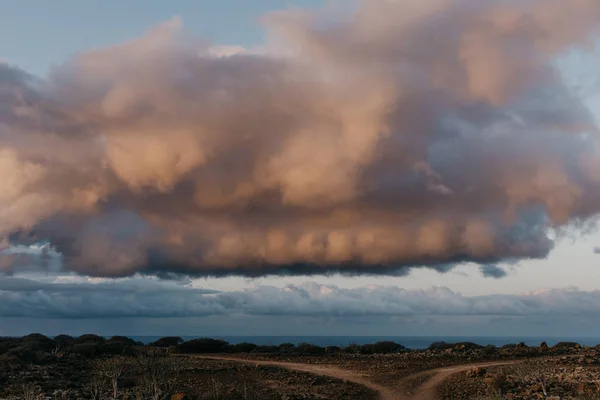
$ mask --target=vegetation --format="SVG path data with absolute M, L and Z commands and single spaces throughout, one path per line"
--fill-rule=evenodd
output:
M 184 354 L 201 354 L 222 353 L 233 354 L 252 353 L 262 357 L 286 358 L 291 357 L 338 358 L 344 362 L 370 360 L 376 364 L 382 355 L 393 355 L 389 360 L 409 358 L 413 352 L 400 344 L 390 341 L 382 341 L 366 345 L 352 344 L 345 347 L 331 346 L 323 347 L 308 343 L 285 343 L 278 345 L 258 345 L 251 343 L 232 344 L 220 339 L 200 338 L 186 341 L 176 336 L 164 337 L 146 345 L 124 336 L 103 337 L 91 334 L 76 337 L 61 335 L 51 338 L 38 333 L 18 338 L 0 338 L 0 398 L 38 399 L 43 395 L 54 400 L 69 400 L 79 398 L 98 400 L 118 399 L 129 400 L 183 400 L 182 383 L 188 382 L 186 398 L 221 399 L 269 399 L 255 374 L 274 374 L 273 369 L 256 367 L 260 372 L 254 372 L 254 379 L 246 380 L 249 375 L 233 380 L 219 369 L 200 369 L 193 363 L 201 363 L 202 358 L 180 356 Z M 544 343 L 537 347 L 530 347 L 522 343 L 500 347 L 479 345 L 474 343 L 453 343 L 438 342 L 421 351 L 414 351 L 415 359 L 436 362 L 447 360 L 447 366 L 460 360 L 522 358 L 531 359 L 540 356 L 570 354 L 584 354 L 586 349 L 597 355 L 600 350 L 585 348 L 576 343 L 560 343 L 550 347 Z M 560 390 L 567 390 L 564 384 L 559 385 L 546 364 L 524 364 L 513 366 L 504 373 L 473 374 L 475 378 L 485 382 L 493 396 L 503 396 L 514 391 L 516 386 L 538 391 L 543 396 L 549 396 Z M 203 385 L 198 393 L 192 395 L 191 388 L 197 387 L 198 374 L 204 377 Z M 229 374 L 247 371 L 237 365 Z M 589 384 L 583 388 L 589 392 L 596 389 Z

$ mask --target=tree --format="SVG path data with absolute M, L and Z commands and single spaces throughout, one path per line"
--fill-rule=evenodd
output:
M 98 374 L 108 379 L 110 383 L 112 392 L 112 399 L 116 400 L 118 395 L 118 383 L 125 373 L 129 364 L 128 360 L 123 357 L 113 357 L 101 360 L 96 362 L 95 369 Z
M 137 358 L 137 371 L 141 376 L 140 388 L 145 398 L 150 398 L 153 400 L 162 400 L 170 397 L 177 381 L 177 375 L 183 366 L 183 358 L 179 357 L 169 357 L 157 352 L 148 352 Z

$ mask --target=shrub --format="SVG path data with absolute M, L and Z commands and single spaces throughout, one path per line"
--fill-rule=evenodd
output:
M 455 344 L 454 343 L 454 348 L 457 348 L 465 350 L 475 350 L 484 348 L 484 346 L 471 342 L 460 342 Z
M 137 344 L 137 342 L 129 338 L 120 336 L 115 336 L 104 342 L 99 345 L 99 352 L 104 355 L 133 355 L 137 353 L 135 347 Z
M 85 334 L 76 338 L 73 343 L 74 344 L 91 343 L 89 342 L 100 344 L 105 342 L 106 340 L 105 338 L 94 334 Z
M 200 339 L 194 339 L 184 342 L 180 344 L 176 347 L 176 351 L 180 353 L 225 353 L 230 351 L 231 347 L 229 343 L 223 340 L 206 338 Z
M 280 351 L 278 346 L 267 345 L 263 345 L 261 346 L 257 346 L 255 351 L 259 353 L 266 353 L 270 354 L 279 353 L 279 351 Z
M 180 337 L 170 336 L 172 337 L 163 337 L 155 341 L 148 344 L 148 346 L 153 347 L 173 347 L 178 345 L 184 342 L 184 340 Z
M 58 346 L 62 348 L 72 344 L 75 342 L 75 338 L 69 335 L 63 334 L 54 337 L 54 341 Z
M 321 355 L 325 354 L 325 349 L 319 346 L 314 345 L 307 343 L 301 343 L 297 346 L 297 350 L 300 354 L 309 355 Z
M 9 358 L 14 358 L 24 363 L 36 363 L 38 360 L 38 352 L 24 346 L 20 346 L 12 349 L 7 352 L 6 355 Z
M 329 354 L 337 354 L 341 352 L 342 350 L 340 347 L 336 346 L 328 346 L 326 347 L 325 348 L 325 352 Z
M 551 347 L 553 348 L 551 349 L 580 349 L 581 347 L 582 346 L 578 343 L 574 342 L 560 342 Z
M 291 343 L 283 343 L 279 345 L 279 348 L 282 353 L 286 353 L 286 354 L 295 352 L 297 349 L 295 344 Z
M 115 344 L 119 344 L 125 346 L 136 346 L 138 342 L 137 342 L 132 339 L 128 337 L 122 336 L 113 336 L 105 342 L 105 344 L 109 344 L 110 343 Z
M 36 333 L 22 337 L 19 341 L 20 345 L 34 351 L 42 351 L 49 352 L 54 350 L 57 344 L 51 339 L 43 335 Z
M 470 350 L 481 349 L 485 347 L 476 343 L 468 342 L 449 343 L 442 341 L 439 342 L 435 342 L 431 344 L 428 348 L 430 350 L 436 350 L 457 349 L 455 348 L 466 350 Z
M 91 341 L 89 342 L 77 343 L 70 346 L 66 349 L 68 352 L 80 355 L 86 358 L 93 358 L 98 356 L 102 354 L 101 344 Z
M 353 343 L 344 348 L 344 352 L 347 353 L 352 354 L 356 354 L 360 353 L 361 347 L 361 346 L 355 343 Z
M 244 342 L 233 345 L 231 348 L 231 352 L 238 353 L 250 353 L 255 351 L 258 346 L 254 344 L 245 342 Z
M 16 338 L 8 337 L 3 337 L 1 338 L 0 339 L 0 354 L 3 354 L 7 352 L 11 349 L 19 346 L 20 342 L 20 339 Z
M 405 349 L 405 347 L 401 345 L 391 341 L 380 341 L 373 344 L 366 344 L 361 347 L 360 352 L 364 354 L 380 354 L 395 353 L 401 351 Z
M 487 345 L 483 350 L 483 352 L 484 356 L 488 357 L 492 357 L 496 355 L 498 353 L 498 349 L 493 345 Z
M 440 342 L 435 342 L 431 344 L 428 348 L 430 350 L 445 350 L 453 347 L 453 345 L 445 342 L 443 341 L 438 341 Z

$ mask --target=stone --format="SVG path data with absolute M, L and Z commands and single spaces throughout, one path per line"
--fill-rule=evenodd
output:
M 478 367 L 474 367 L 466 371 L 466 376 L 472 378 L 485 376 L 486 372 L 486 369 L 484 368 Z

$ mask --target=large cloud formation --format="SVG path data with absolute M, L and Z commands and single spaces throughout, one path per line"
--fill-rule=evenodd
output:
M 282 287 L 258 286 L 240 290 L 222 292 L 196 288 L 191 285 L 145 279 L 129 279 L 104 282 L 75 282 L 55 281 L 43 282 L 22 278 L 5 278 L 0 281 L 0 317 L 71 319 L 118 318 L 186 318 L 224 315 L 247 316 L 348 318 L 357 317 L 464 316 L 553 316 L 581 316 L 597 318 L 600 314 L 600 291 L 583 291 L 573 288 L 545 290 L 533 293 L 477 296 L 465 296 L 443 287 L 435 287 L 424 290 L 409 290 L 388 286 L 369 286 L 347 289 L 335 286 L 310 283 Z
M 46 79 L 38 79 L 13 66 L 0 63 L 0 236 L 13 245 L 45 241 L 63 256 L 65 269 L 96 276 L 125 276 L 135 273 L 246 274 L 341 272 L 350 273 L 400 273 L 415 265 L 446 269 L 457 262 L 472 261 L 490 265 L 498 261 L 547 256 L 553 245 L 547 230 L 587 220 L 600 211 L 600 148 L 591 114 L 563 82 L 552 61 L 567 50 L 588 45 L 600 31 L 600 3 L 596 0 L 457 0 L 364 0 L 351 12 L 280 11 L 264 17 L 270 40 L 263 53 L 217 53 L 205 42 L 186 35 L 178 18 L 164 23 L 135 41 L 82 53 L 53 70 Z M 1 258 L 10 264 L 13 254 Z

